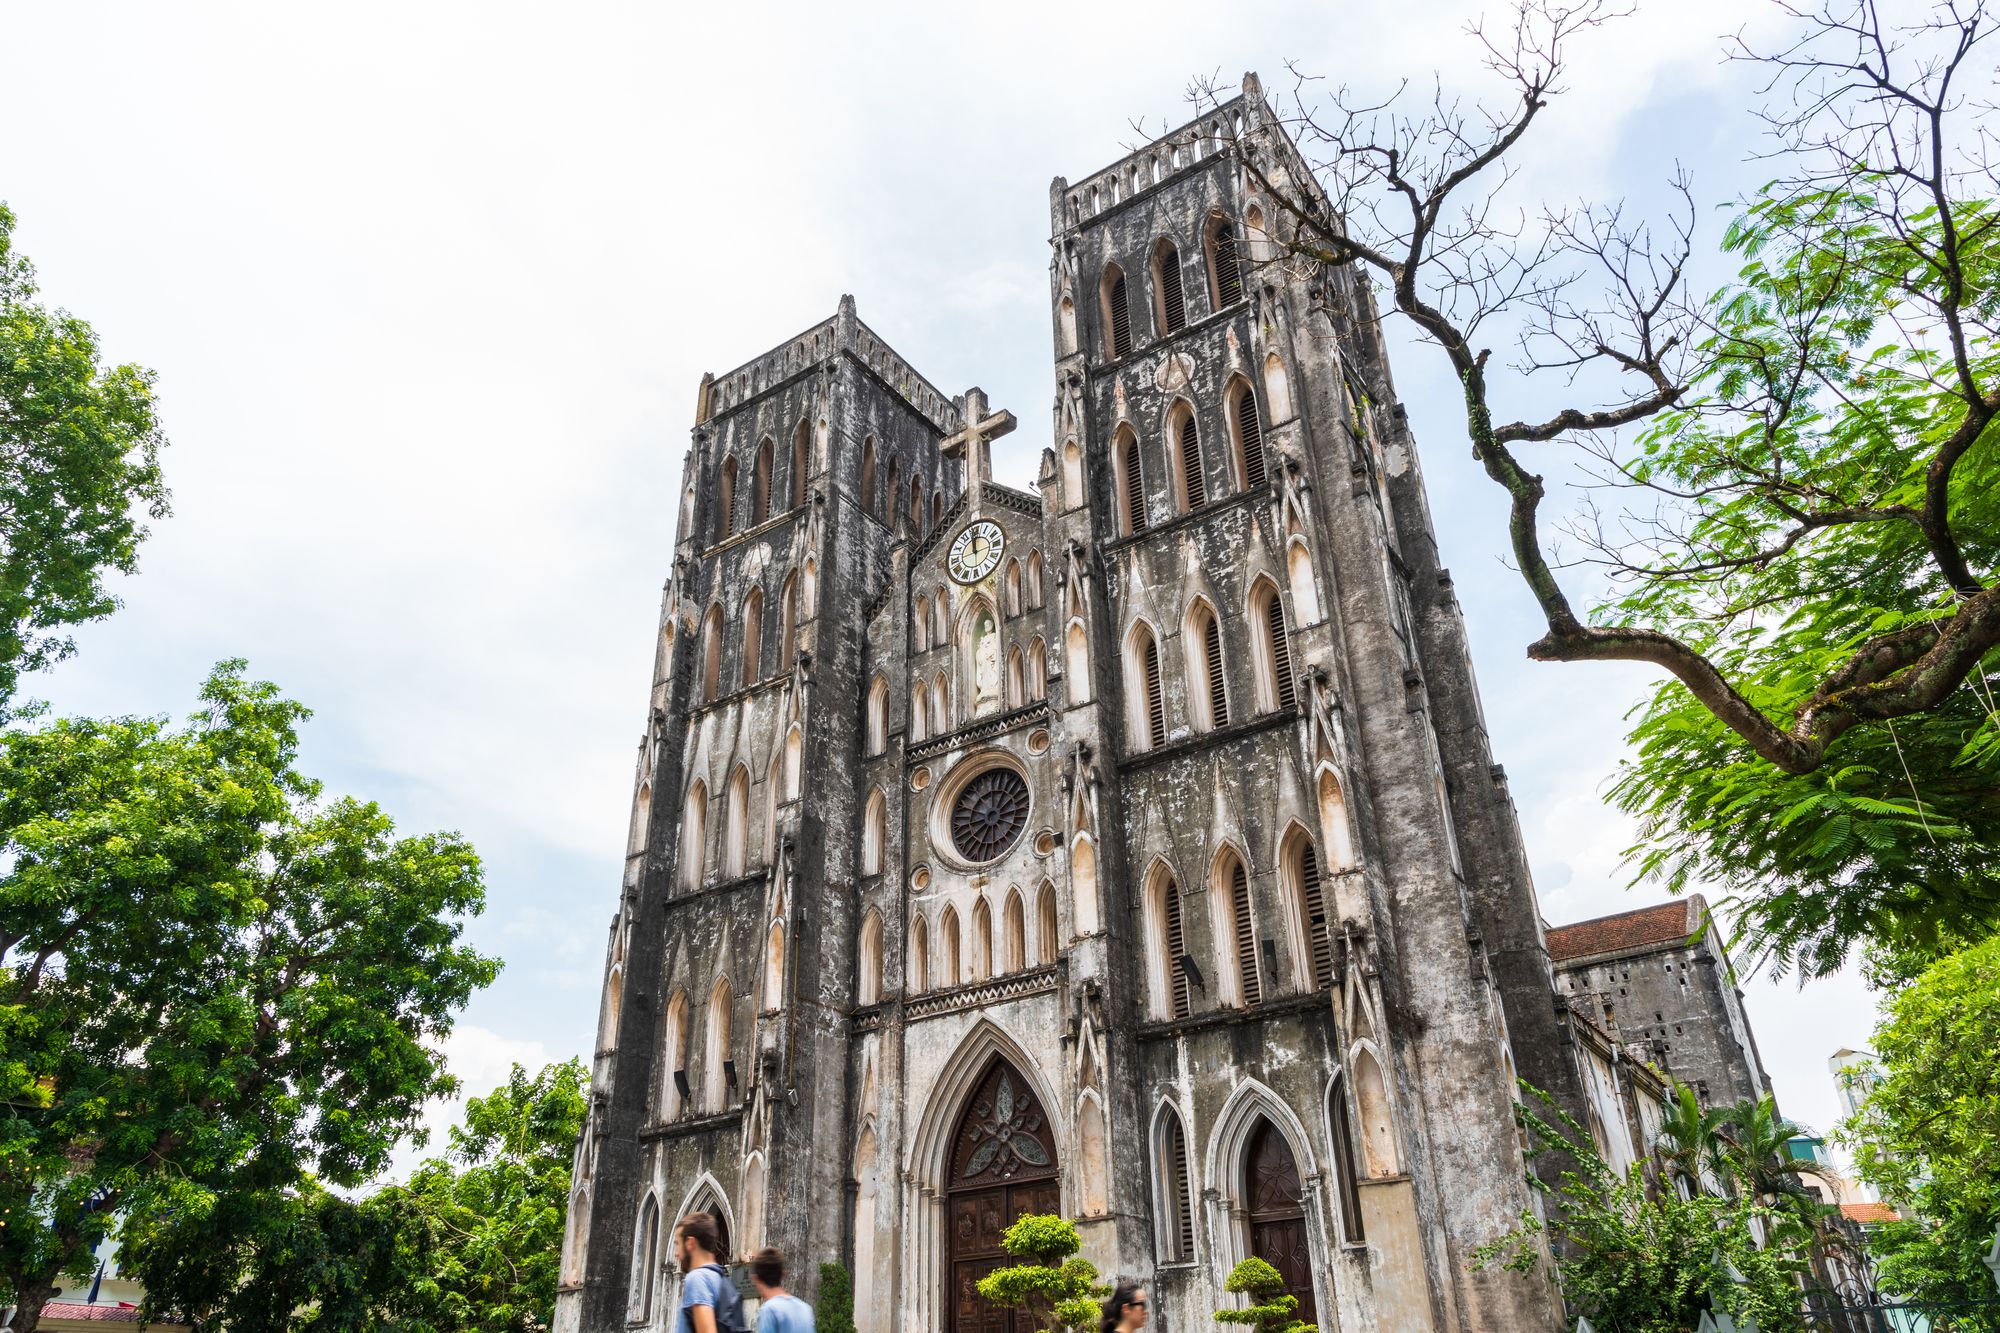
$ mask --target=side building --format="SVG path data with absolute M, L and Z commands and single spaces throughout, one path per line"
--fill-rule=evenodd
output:
M 1761 1096 L 1771 1088 L 1743 1004 L 1742 993 L 1705 899 L 1699 895 L 1550 929 L 1547 936 L 1561 994 L 1644 1061 L 1694 1088 L 1704 1105 L 1724 1105 Z

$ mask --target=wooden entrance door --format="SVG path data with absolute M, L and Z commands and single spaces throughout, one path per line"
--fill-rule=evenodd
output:
M 1021 1074 L 997 1056 L 975 1088 L 955 1132 L 946 1183 L 946 1279 L 949 1311 L 948 1333 L 1024 1333 L 1040 1325 L 1027 1314 L 996 1307 L 979 1295 L 975 1283 L 988 1272 L 1014 1261 L 1001 1249 L 1001 1234 L 1023 1214 L 1060 1212 L 1058 1165 L 1049 1120 Z
M 1316 1323 L 1312 1262 L 1296 1160 L 1283 1135 L 1272 1122 L 1263 1119 L 1252 1132 L 1246 1155 L 1246 1189 L 1250 1226 L 1251 1253 L 1271 1264 L 1286 1281 L 1287 1291 L 1300 1301 L 1295 1319 Z

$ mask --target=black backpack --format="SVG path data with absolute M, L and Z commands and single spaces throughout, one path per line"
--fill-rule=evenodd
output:
M 721 1263 L 712 1263 L 704 1267 L 715 1270 L 722 1282 L 722 1296 L 715 1308 L 717 1333 L 752 1333 L 743 1313 L 741 1296 L 733 1277 Z

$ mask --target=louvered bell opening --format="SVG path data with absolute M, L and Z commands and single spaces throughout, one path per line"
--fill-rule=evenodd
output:
M 1149 748 L 1156 748 L 1164 744 L 1166 737 L 1163 694 L 1157 642 L 1149 636 L 1146 640 L 1142 654 L 1142 666 L 1146 699 Z
M 756 523 L 761 524 L 770 517 L 771 486 L 771 470 L 769 454 L 760 456 L 756 481 L 756 496 L 755 501 Z
M 1300 890 L 1307 926 L 1314 985 L 1316 989 L 1324 989 L 1333 983 L 1333 947 L 1316 849 L 1308 842 L 1302 847 L 1298 867 Z
M 1166 332 L 1175 334 L 1186 326 L 1185 303 L 1181 267 L 1177 250 L 1170 246 L 1160 252 L 1158 267 L 1161 289 L 1163 321 Z
M 1296 707 L 1296 695 L 1290 658 L 1288 638 L 1281 601 L 1276 593 L 1272 591 L 1267 597 L 1265 612 L 1270 644 L 1270 653 L 1275 698 L 1279 709 L 1290 711 Z
M 1167 964 L 1169 976 L 1172 1016 L 1177 1019 L 1188 1018 L 1191 1013 L 1191 998 L 1190 981 L 1179 960 L 1185 953 L 1179 890 L 1177 883 L 1170 880 L 1164 887 L 1163 892 L 1166 923 Z
M 1126 356 L 1131 350 L 1131 331 L 1126 279 L 1121 275 L 1112 284 L 1109 298 L 1111 309 L 1111 351 L 1114 358 Z
M 1214 232 L 1212 245 L 1213 265 L 1217 290 L 1216 294 L 1218 307 L 1224 307 L 1239 301 L 1242 295 L 1241 278 L 1233 229 L 1228 224 L 1221 224 Z
M 1231 893 L 1235 950 L 1241 985 L 1243 1004 L 1255 1005 L 1261 1002 L 1261 983 L 1256 960 L 1247 872 L 1242 862 L 1238 861 L 1233 866 Z
M 1128 532 L 1136 534 L 1147 528 L 1145 498 L 1142 482 L 1137 441 L 1129 441 L 1125 448 L 1122 465 L 1124 479 L 1127 526 Z
M 1180 447 L 1183 484 L 1187 506 L 1191 510 L 1205 504 L 1205 486 L 1196 425 L 1193 415 L 1189 413 L 1180 426 Z
M 1172 1227 L 1171 1241 L 1175 1249 L 1169 1258 L 1185 1261 L 1193 1256 L 1193 1211 L 1189 1185 L 1189 1171 L 1184 1130 L 1177 1118 L 1170 1117 L 1166 1130 L 1167 1183 L 1173 1197 L 1170 1202 Z
M 1206 622 L 1204 633 L 1204 649 L 1207 673 L 1207 681 L 1212 723 L 1216 727 L 1226 726 L 1229 720 L 1224 682 L 1220 631 L 1218 621 L 1211 615 Z
M 1237 413 L 1242 449 L 1245 484 L 1247 488 L 1262 488 L 1266 483 L 1266 467 L 1260 420 L 1254 392 L 1246 387 L 1240 392 L 1237 402 Z

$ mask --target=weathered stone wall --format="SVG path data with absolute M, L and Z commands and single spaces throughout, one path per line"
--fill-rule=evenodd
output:
M 849 300 L 833 318 L 704 386 L 637 790 L 647 797 L 612 934 L 592 1122 L 583 1137 L 559 1328 L 625 1328 L 636 1219 L 650 1190 L 665 1233 L 683 1208 L 710 1201 L 729 1217 L 733 1246 L 782 1245 L 810 1293 L 815 1262 L 838 1256 L 854 1268 L 864 1333 L 917 1333 L 951 1326 L 947 1162 L 973 1087 L 995 1059 L 1009 1062 L 1048 1117 L 1062 1203 L 1101 1268 L 1152 1283 L 1160 1327 L 1207 1328 L 1260 1218 L 1248 1146 L 1276 1133 L 1297 1167 L 1299 1227 L 1321 1325 L 1355 1333 L 1552 1328 L 1557 1311 L 1546 1284 L 1469 1268 L 1473 1249 L 1511 1227 L 1529 1201 L 1512 1113 L 1515 1067 L 1579 1110 L 1610 1058 L 1561 1021 L 1516 817 L 1487 740 L 1464 634 L 1366 292 L 1350 275 L 1277 262 L 1279 214 L 1245 164 L 1312 188 L 1252 79 L 1244 97 L 1076 185 L 1053 183 L 1054 440 L 1033 496 L 983 477 L 983 396 L 945 397 L 860 323 Z M 948 827 L 957 791 L 996 764 L 1022 776 L 1027 812 L 1021 838 L 983 862 L 968 861 Z M 741 875 L 683 873 L 682 795 L 700 778 L 711 797 L 704 864 L 725 861 L 729 781 L 748 771 L 749 846 Z M 715 541 L 719 468 L 732 456 L 746 479 L 767 436 L 777 459 L 770 521 Z M 686 990 L 695 1107 L 669 1118 L 660 1016 Z M 727 977 L 736 1085 L 705 1103 L 707 997 Z M 1183 1127 L 1193 1251 L 1170 1233 L 1166 1116 Z M 991 522 L 1006 548 L 990 572 L 953 575 L 950 544 L 972 524 Z M 766 597 L 761 680 L 741 685 L 742 608 L 753 587 Z M 721 697 L 699 703 L 704 617 L 722 607 Z M 1130 349 L 1111 348 L 1104 275 L 1116 263 L 1128 277 Z M 1212 718 L 1197 602 L 1216 618 L 1225 719 Z M 990 607 L 999 686 L 978 665 L 972 625 Z M 1173 245 L 1185 318 L 1168 325 L 1161 243 Z M 1226 284 L 1211 244 L 1220 223 L 1239 246 L 1241 284 Z M 1121 437 L 1134 438 L 1144 523 L 1133 532 Z M 805 495 L 795 507 L 788 467 L 801 422 L 810 443 Z M 1238 932 L 1224 854 L 1243 862 L 1248 938 Z M 781 598 L 797 579 L 796 662 L 783 659 Z M 1156 645 L 1161 735 L 1150 719 L 1141 634 Z M 1237 394 L 1254 402 L 1265 467 L 1255 476 Z M 664 1280 L 647 1325 L 669 1319 L 673 1283 Z

